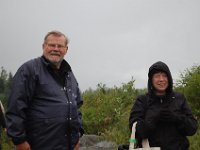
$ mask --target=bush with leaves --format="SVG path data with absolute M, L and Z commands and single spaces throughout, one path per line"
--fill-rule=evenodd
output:
M 192 68 L 188 69 L 187 69 L 181 74 L 181 78 L 182 79 L 178 80 L 177 85 L 176 84 L 178 90 L 185 94 L 186 97 L 195 115 L 199 118 L 200 116 L 200 83 L 200 66 L 193 66 Z
M 125 142 L 123 141 L 128 141 L 127 139 L 129 135 L 128 121 L 129 115 L 133 101 L 133 100 L 137 94 L 137 90 L 134 87 L 134 80 L 131 80 L 131 81 L 125 84 L 124 85 L 123 83 L 121 87 L 107 88 L 104 84 L 98 84 L 97 89 L 93 91 L 94 90 L 88 90 L 83 93 L 84 103 L 83 108 L 82 106 L 83 118 L 84 127 L 85 129 L 87 134 L 93 134 L 102 135 L 107 138 L 106 139 L 114 141 L 118 143 Z

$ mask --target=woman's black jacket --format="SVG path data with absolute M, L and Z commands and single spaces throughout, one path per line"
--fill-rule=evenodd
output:
M 189 146 L 188 140 L 186 136 L 190 136 L 194 134 L 197 130 L 197 121 L 192 114 L 191 110 L 187 103 L 185 98 L 183 94 L 172 92 L 169 96 L 159 97 L 153 95 L 147 94 L 139 96 L 136 100 L 132 108 L 129 120 L 130 128 L 132 127 L 133 123 L 137 121 L 136 132 L 136 136 L 139 140 L 146 138 L 148 138 L 151 146 L 160 146 L 162 150 L 187 150 Z M 172 112 L 168 118 L 162 119 L 162 113 L 161 113 L 163 109 L 168 110 L 166 111 Z

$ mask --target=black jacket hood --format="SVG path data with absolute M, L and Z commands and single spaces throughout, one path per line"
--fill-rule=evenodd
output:
M 163 72 L 165 72 L 167 74 L 169 85 L 167 89 L 167 94 L 170 94 L 172 92 L 173 88 L 173 80 L 171 74 L 171 73 L 168 66 L 163 62 L 161 61 L 159 61 L 155 63 L 149 68 L 148 77 L 148 91 L 151 95 L 152 94 L 154 93 L 154 89 L 152 85 L 152 78 L 153 74 L 154 74 L 160 71 Z

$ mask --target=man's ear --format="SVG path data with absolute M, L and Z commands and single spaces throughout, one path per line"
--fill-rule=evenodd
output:
M 66 54 L 68 51 L 68 46 L 66 46 Z
M 45 45 L 43 42 L 42 47 L 44 50 Z

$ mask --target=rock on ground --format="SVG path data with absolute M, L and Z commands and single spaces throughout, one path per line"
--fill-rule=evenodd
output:
M 103 140 L 103 138 L 99 136 L 95 135 L 83 135 L 80 140 L 80 150 L 116 150 L 117 148 L 116 149 L 117 145 L 115 143 L 108 141 Z

